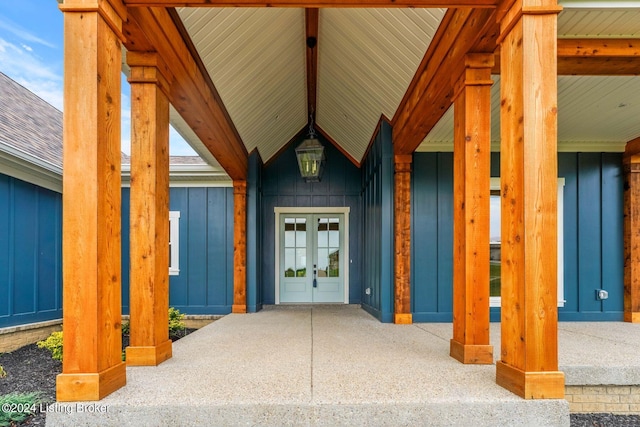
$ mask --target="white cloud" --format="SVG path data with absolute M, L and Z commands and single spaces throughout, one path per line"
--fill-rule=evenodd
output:
M 29 46 L 25 44 L 22 44 L 23 49 L 29 52 L 33 52 L 33 48 L 32 48 Z
M 14 23 L 10 21 L 5 20 L 0 17 L 0 29 L 5 30 L 22 39 L 28 42 L 35 43 L 51 48 L 56 48 L 56 46 L 49 42 L 38 37 L 27 30 Z

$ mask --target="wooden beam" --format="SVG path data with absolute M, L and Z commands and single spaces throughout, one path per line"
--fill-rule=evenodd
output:
M 400 156 L 396 155 L 394 163 L 395 167 L 394 213 L 395 245 L 395 266 L 394 287 L 395 291 L 394 312 L 394 324 L 412 324 L 411 303 L 411 285 L 410 276 L 411 266 L 410 262 L 411 256 L 411 217 L 410 213 L 411 199 L 411 173 L 412 155 L 406 155 Z
M 489 315 L 490 276 L 489 271 L 490 172 L 491 150 L 491 68 L 493 64 L 493 53 L 467 55 L 465 59 L 465 72 L 458 81 L 454 107 L 454 234 L 453 303 L 453 337 L 450 343 L 450 355 L 461 362 L 468 364 L 493 364 L 493 348 L 490 344 L 489 337 L 490 320 Z
M 232 313 L 246 313 L 246 272 L 247 252 L 246 239 L 247 235 L 246 231 L 247 225 L 247 185 L 246 181 L 233 181 L 234 195 L 234 301 L 232 307 Z
M 451 76 L 461 76 L 464 66 L 464 56 L 469 52 L 494 52 L 497 33 L 495 21 L 495 10 L 487 9 L 449 9 L 445 15 L 393 119 L 393 130 L 394 152 L 398 154 L 410 154 L 419 146 L 429 132 L 443 116 L 452 104 L 453 90 Z
M 557 277 L 557 252 L 550 249 L 557 247 L 557 106 L 556 48 L 557 15 L 561 9 L 555 0 L 523 0 L 516 3 L 504 16 L 501 22 L 500 50 L 503 59 L 501 69 L 501 211 L 502 218 L 501 273 L 501 360 L 496 363 L 496 380 L 499 385 L 526 399 L 564 398 L 564 374 L 558 370 Z
M 64 164 L 63 189 L 63 317 L 64 337 L 62 373 L 57 376 L 57 401 L 84 401 L 99 400 L 126 384 L 126 370 L 121 358 L 121 155 L 120 147 L 121 91 L 121 28 L 124 17 L 108 2 L 96 2 L 90 5 L 74 2 L 66 2 L 59 7 L 64 13 L 64 82 L 63 155 Z
M 495 8 L 500 1 L 496 0 L 351 0 L 346 2 L 338 0 L 215 0 L 122 0 L 128 7 L 285 7 L 308 8 L 422 8 Z
M 155 366 L 172 357 L 172 342 L 169 338 L 168 327 L 169 289 L 169 256 L 168 252 L 169 242 L 169 103 L 166 95 L 169 91 L 168 81 L 171 80 L 157 53 L 127 52 L 127 62 L 131 70 L 129 81 L 131 88 L 131 178 L 130 203 L 130 346 L 126 348 L 126 365 L 139 365 Z
M 625 176 L 624 195 L 624 318 L 625 322 L 640 323 L 640 137 L 627 143 L 624 156 L 624 172 Z
M 317 80 L 318 37 L 319 15 L 319 10 L 307 8 L 305 12 L 306 42 L 307 47 L 306 51 L 307 105 L 308 106 L 307 117 L 313 116 L 316 110 Z
M 175 12 L 162 8 L 144 8 L 129 8 L 129 19 L 124 29 L 127 35 L 126 48 L 131 51 L 138 51 L 151 45 L 170 70 L 173 78 L 170 84 L 169 100 L 233 180 L 245 180 L 247 175 L 248 153 L 224 105 L 188 36 Z
M 599 75 L 603 76 L 618 75 L 640 75 L 640 39 L 558 39 L 558 75 Z M 493 70 L 493 74 L 499 74 L 500 62 L 500 54 L 496 52 L 496 65 Z

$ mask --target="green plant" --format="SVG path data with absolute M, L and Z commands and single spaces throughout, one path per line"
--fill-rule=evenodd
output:
M 29 393 L 13 393 L 1 396 L 0 397 L 0 420 L 0 427 L 6 427 L 21 423 L 30 416 L 36 413 L 38 408 L 38 405 L 43 402 L 40 393 L 34 392 Z
M 0 378 L 2 378 L 6 377 L 7 373 L 3 367 L 4 366 L 0 365 Z
M 123 335 L 129 335 L 130 331 L 130 322 L 128 321 L 126 321 L 122 323 L 121 327 L 121 331 Z
M 184 332 L 185 326 L 184 322 L 185 314 L 181 313 L 178 309 L 171 307 L 169 309 L 169 335 L 176 335 L 181 332 Z
M 53 332 L 46 340 L 37 342 L 37 346 L 40 348 L 45 348 L 51 351 L 53 359 L 57 360 L 62 361 L 63 355 L 63 334 L 61 330 L 57 332 Z

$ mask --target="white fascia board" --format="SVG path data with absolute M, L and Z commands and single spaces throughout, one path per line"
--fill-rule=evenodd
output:
M 626 143 L 624 142 L 612 142 L 590 141 L 558 141 L 557 152 L 624 152 Z M 435 141 L 433 142 L 426 142 L 420 145 L 416 150 L 416 152 L 453 152 L 453 141 Z M 491 141 L 491 152 L 500 152 L 500 141 Z
M 170 187 L 233 187 L 233 182 L 222 168 L 202 164 L 194 165 L 184 165 L 170 165 Z M 127 164 L 122 164 L 122 187 L 130 187 L 130 183 L 131 165 Z
M 1 173 L 44 188 L 60 193 L 62 192 L 62 168 L 49 162 L 43 160 L 21 150 L 15 148 L 0 141 L 0 157 Z

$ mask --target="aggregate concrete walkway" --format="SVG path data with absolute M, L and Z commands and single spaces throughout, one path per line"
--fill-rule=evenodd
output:
M 357 306 L 281 306 L 268 308 L 256 314 L 227 316 L 174 343 L 174 357 L 157 367 L 133 367 L 127 369 L 127 385 L 98 403 L 107 413 L 80 412 L 71 404 L 47 415 L 47 426 L 113 425 L 122 426 L 328 425 L 416 426 L 569 426 L 568 403 L 564 400 L 523 400 L 495 384 L 495 366 L 462 365 L 448 356 L 452 324 L 425 324 L 403 325 L 382 324 Z M 561 323 L 559 333 L 561 369 L 567 373 L 567 383 L 606 380 L 636 381 L 640 376 L 640 326 L 613 322 L 609 323 Z M 492 324 L 492 341 L 495 355 L 499 354 L 499 324 Z

